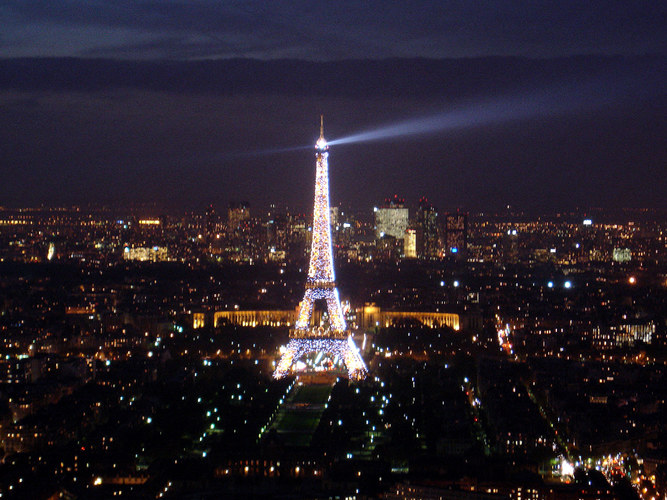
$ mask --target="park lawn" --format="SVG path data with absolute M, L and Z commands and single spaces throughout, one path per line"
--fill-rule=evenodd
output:
M 332 390 L 332 385 L 305 385 L 300 387 L 291 402 L 296 403 L 306 403 L 316 405 L 320 405 L 326 403 Z

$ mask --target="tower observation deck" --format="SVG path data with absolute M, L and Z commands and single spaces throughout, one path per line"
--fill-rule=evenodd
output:
M 344 363 L 350 379 L 360 379 L 366 375 L 367 369 L 345 323 L 335 282 L 333 259 L 330 217 L 328 166 L 328 146 L 323 133 L 323 119 L 321 116 L 320 135 L 315 145 L 316 157 L 316 173 L 311 253 L 304 297 L 300 304 L 299 310 L 294 329 L 290 331 L 290 341 L 286 347 L 274 373 L 274 378 L 281 378 L 294 371 L 298 360 L 311 353 L 325 353 Z M 320 299 L 326 303 L 328 318 L 328 326 L 312 326 L 311 321 L 315 304 Z

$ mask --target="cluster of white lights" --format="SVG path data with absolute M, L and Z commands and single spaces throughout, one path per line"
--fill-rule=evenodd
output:
M 308 287 L 301 305 L 296 324 L 296 330 L 307 330 L 309 325 L 315 300 L 322 299 L 326 300 L 332 331 L 341 332 L 345 330 L 346 326 L 337 291 L 335 287 L 330 217 L 327 142 L 321 135 L 316 144 L 316 179 L 311 254 L 307 281 Z
M 345 340 L 346 326 L 335 282 L 331 233 L 329 195 L 328 166 L 328 146 L 322 132 L 316 144 L 316 179 L 311 253 L 305 294 L 300 306 L 299 312 L 292 337 L 284 351 L 274 373 L 274 378 L 282 378 L 295 369 L 300 359 L 313 352 L 326 353 L 344 362 L 350 379 L 360 379 L 366 376 L 367 368 L 350 334 Z M 315 301 L 321 299 L 326 301 L 330 327 L 329 332 L 321 328 L 309 329 Z
M 322 283 L 332 283 L 335 279 L 333 265 L 332 254 L 329 201 L 328 160 L 328 152 L 318 148 L 317 159 L 315 194 L 313 221 L 311 256 L 308 274 L 308 281 L 313 284 Z
M 361 379 L 365 377 L 367 373 L 367 368 L 351 336 L 346 339 L 314 339 L 292 338 L 286 347 L 273 376 L 277 379 L 287 376 L 293 368 L 298 360 L 312 353 L 326 353 L 343 361 L 348 371 L 348 376 L 351 380 Z
M 331 329 L 336 332 L 342 332 L 346 330 L 346 325 L 340 304 L 337 289 L 333 288 L 308 288 L 301 303 L 298 317 L 295 326 L 296 330 L 307 330 L 309 326 L 315 300 L 322 299 L 326 299 L 328 313 L 330 319 Z

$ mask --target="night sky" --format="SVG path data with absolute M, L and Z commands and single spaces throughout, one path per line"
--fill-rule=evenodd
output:
M 396 192 L 412 204 L 425 195 L 440 209 L 493 210 L 508 203 L 525 210 L 544 211 L 592 207 L 667 207 L 667 4 L 663 2 L 568 1 L 422 2 L 182 1 L 0 0 L 0 206 L 84 203 L 154 203 L 165 209 L 195 208 L 245 199 L 258 208 L 273 202 L 308 212 L 314 183 L 314 145 L 320 113 L 324 113 L 327 138 L 332 141 L 362 132 L 381 131 L 373 141 L 335 145 L 330 152 L 332 202 L 368 209 Z

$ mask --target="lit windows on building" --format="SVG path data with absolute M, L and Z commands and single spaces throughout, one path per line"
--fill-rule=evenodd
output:
M 147 262 L 160 262 L 168 260 L 168 252 L 166 247 L 152 246 L 154 247 L 125 247 L 123 255 L 124 260 Z
M 375 223 L 375 231 L 377 240 L 388 235 L 397 239 L 403 239 L 409 224 L 409 212 L 408 208 L 404 206 L 404 200 L 395 195 L 394 198 L 386 199 L 383 207 L 374 207 Z
M 407 229 L 405 234 L 404 243 L 404 256 L 407 258 L 417 258 L 417 231 L 414 229 Z

